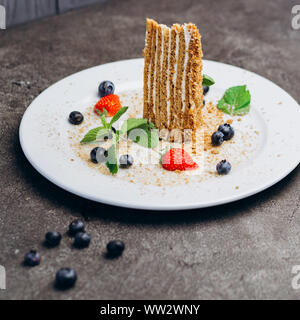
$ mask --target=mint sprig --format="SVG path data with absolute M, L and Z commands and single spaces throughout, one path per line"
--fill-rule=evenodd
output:
M 110 126 L 111 127 L 113 123 L 115 123 L 128 109 L 128 107 L 126 106 L 124 107 L 122 107 L 112 118 L 109 124 Z
M 148 120 L 143 118 L 130 118 L 126 120 L 125 120 L 122 125 L 121 130 L 121 134 L 124 134 L 129 132 L 133 129 L 137 128 L 142 127 L 142 126 L 147 124 Z
M 89 143 L 94 142 L 101 139 L 102 138 L 108 135 L 110 131 L 108 128 L 102 127 L 96 127 L 88 132 L 80 142 L 81 143 Z
M 216 83 L 215 82 L 210 76 L 209 76 L 205 74 L 203 74 L 203 78 L 202 83 L 203 86 L 211 86 Z
M 112 139 L 113 143 L 108 150 L 108 160 L 106 161 L 106 165 L 112 174 L 116 174 L 118 171 L 117 157 L 116 148 L 116 144 L 119 139 L 119 131 L 117 131 L 115 135 L 112 130 L 112 125 L 127 111 L 128 107 L 123 107 L 114 115 L 109 123 L 106 121 L 107 111 L 104 109 L 102 113 L 98 110 L 96 110 L 100 117 L 103 127 L 98 127 L 90 130 L 84 137 L 81 141 L 81 143 L 87 143 L 94 142 L 107 135 L 112 132 Z
M 250 110 L 251 95 L 249 91 L 247 90 L 246 85 L 242 85 L 244 86 L 237 86 L 227 89 L 223 97 L 219 100 L 218 105 L 218 109 L 219 109 L 225 113 L 232 115 L 243 115 L 249 112 Z
M 104 108 L 104 112 L 101 113 L 99 110 L 95 110 L 99 115 L 103 126 L 92 129 L 88 132 L 80 142 L 83 143 L 88 143 L 93 142 L 98 140 L 112 131 L 112 126 L 114 122 L 115 122 L 127 111 L 128 107 L 123 107 L 116 113 L 109 123 L 106 120 L 107 112 Z
M 105 109 L 102 113 L 98 110 L 96 110 L 100 117 L 102 123 L 102 127 L 98 127 L 90 130 L 84 137 L 81 141 L 81 143 L 89 143 L 99 141 L 105 136 L 111 133 L 113 142 L 111 146 L 108 150 L 108 158 L 106 164 L 109 170 L 112 174 L 116 174 L 118 172 L 117 153 L 117 148 L 116 146 L 121 136 L 126 134 L 131 140 L 140 145 L 144 147 L 151 148 L 155 148 L 158 144 L 159 139 L 158 135 L 158 131 L 153 123 L 148 121 L 147 119 L 142 119 L 130 118 L 124 121 L 121 127 L 121 130 L 118 130 L 114 133 L 112 129 L 112 125 L 128 110 L 128 107 L 123 107 L 114 115 L 109 123 L 106 120 L 107 112 Z
M 157 147 L 159 139 L 158 130 L 156 129 L 154 124 L 146 119 L 140 118 L 142 119 L 131 118 L 123 122 L 123 124 L 121 130 L 122 133 L 126 133 L 129 139 L 142 146 L 148 148 L 153 148 Z
M 108 128 L 109 126 L 109 125 L 106 120 L 107 112 L 106 108 L 105 110 L 104 108 L 102 113 L 97 109 L 95 109 L 97 114 L 99 115 L 104 128 Z
M 116 147 L 116 143 L 113 143 L 109 149 L 108 150 L 108 154 L 107 158 L 106 165 L 111 173 L 113 174 L 117 174 L 118 170 L 117 156 Z

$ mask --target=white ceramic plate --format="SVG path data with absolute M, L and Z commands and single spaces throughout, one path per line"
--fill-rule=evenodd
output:
M 259 145 L 255 153 L 244 163 L 231 171 L 229 175 L 220 178 L 216 177 L 201 183 L 166 187 L 163 192 L 161 186 L 130 183 L 116 177 L 104 175 L 92 169 L 81 158 L 71 163 L 70 156 L 73 152 L 69 145 L 68 137 L 66 133 L 70 125 L 67 120 L 69 113 L 74 110 L 83 111 L 87 105 L 97 101 L 97 85 L 104 80 L 112 80 L 115 84 L 117 94 L 133 89 L 142 90 L 143 84 L 143 59 L 134 59 L 111 63 L 88 69 L 70 76 L 56 83 L 43 92 L 33 101 L 24 114 L 20 127 L 20 140 L 23 151 L 30 162 L 42 175 L 55 184 L 68 191 L 85 198 L 104 203 L 126 207 L 153 210 L 177 210 L 207 207 L 227 203 L 250 196 L 271 186 L 283 178 L 297 166 L 300 160 L 300 143 L 298 137 L 299 129 L 300 109 L 298 104 L 292 97 L 279 87 L 267 79 L 248 71 L 233 66 L 211 61 L 204 61 L 204 72 L 214 78 L 216 83 L 209 93 L 211 100 L 219 98 L 227 88 L 237 85 L 246 84 L 252 95 L 251 109 L 250 113 L 260 133 Z

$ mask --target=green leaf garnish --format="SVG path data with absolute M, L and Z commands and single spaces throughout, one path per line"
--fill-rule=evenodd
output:
M 97 114 L 99 115 L 103 126 L 106 128 L 109 128 L 109 122 L 108 124 L 106 120 L 107 114 L 107 110 L 105 109 L 104 108 L 102 114 L 97 108 L 96 110 Z
M 112 118 L 109 124 L 110 126 L 111 127 L 113 123 L 115 123 L 128 109 L 128 107 L 126 106 L 124 107 L 122 107 Z
M 106 165 L 111 173 L 114 174 L 116 174 L 118 171 L 117 156 L 116 147 L 116 143 L 112 144 L 110 148 L 108 149 L 108 153 Z
M 125 120 L 122 125 L 120 132 L 120 134 L 124 134 L 129 132 L 133 129 L 138 128 L 142 126 L 147 124 L 148 120 L 146 119 L 140 118 L 138 119 L 134 118 L 130 118 L 126 120 Z
M 211 85 L 215 84 L 215 82 L 212 78 L 207 75 L 203 74 L 203 78 L 202 85 L 205 86 L 213 86 Z
M 108 128 L 102 127 L 99 127 L 92 129 L 89 131 L 88 132 L 80 142 L 81 143 L 89 143 L 94 142 L 102 138 L 106 135 L 108 135 L 110 130 Z
M 247 89 L 245 84 L 244 86 L 237 86 L 227 89 L 224 95 L 221 100 L 219 100 L 218 104 L 218 108 L 225 113 L 233 115 L 243 115 L 249 112 L 250 111 L 250 107 L 251 97 L 250 93 Z
M 122 126 L 120 134 L 124 134 L 127 133 L 129 139 L 130 139 L 136 143 L 144 147 L 151 148 L 155 148 L 158 144 L 159 139 L 158 135 L 158 131 L 153 123 L 148 121 L 147 119 L 141 118 L 130 118 L 124 122 Z
M 128 133 L 128 138 L 140 145 L 147 148 L 153 148 L 157 147 L 159 140 L 158 130 L 152 128 L 152 124 L 148 123 L 141 125 L 138 127 L 131 129 Z
M 121 136 L 127 134 L 128 138 L 132 139 L 136 143 L 144 147 L 151 148 L 157 147 L 159 141 L 158 130 L 156 129 L 154 124 L 146 119 L 141 118 L 139 119 L 131 118 L 124 121 L 121 127 L 121 130 L 117 130 L 113 134 L 112 128 L 112 124 L 116 122 L 128 109 L 128 107 L 123 107 L 114 115 L 109 123 L 107 123 L 106 118 L 107 114 L 107 110 L 104 109 L 102 113 L 98 110 L 95 110 L 100 117 L 102 122 L 103 127 L 98 127 L 91 130 L 87 133 L 81 141 L 81 143 L 85 143 L 94 142 L 107 135 L 111 133 L 112 135 L 112 144 L 107 151 L 108 155 L 107 156 L 106 166 L 112 174 L 116 174 L 118 172 L 117 151 L 117 144 L 119 141 Z

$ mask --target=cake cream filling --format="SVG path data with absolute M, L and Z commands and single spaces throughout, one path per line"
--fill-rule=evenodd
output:
M 155 53 L 154 71 L 154 76 L 153 93 L 153 114 L 156 114 L 156 69 L 158 57 L 158 49 L 157 51 L 158 45 L 158 32 L 156 32 L 156 36 L 155 47 L 156 48 Z
M 171 108 L 170 95 L 170 90 L 169 85 L 167 82 L 167 86 L 166 85 L 167 91 L 166 107 L 167 117 L 167 124 L 169 127 L 170 117 Z M 167 80 L 168 83 L 170 73 L 170 57 L 171 37 L 171 30 L 172 29 L 168 28 L 169 37 L 168 50 L 168 61 L 167 76 Z
M 184 29 L 185 47 L 185 54 L 184 65 L 184 69 L 182 85 L 182 93 L 183 101 L 182 108 L 182 112 L 184 112 L 186 103 L 186 74 L 189 57 L 189 53 L 188 51 L 191 38 L 191 30 L 189 29 L 188 28 L 187 24 L 184 24 L 183 29 Z

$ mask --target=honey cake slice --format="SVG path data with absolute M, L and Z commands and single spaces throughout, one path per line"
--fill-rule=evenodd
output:
M 175 24 L 170 28 L 151 19 L 147 19 L 146 24 L 146 32 L 145 47 L 143 52 L 144 56 L 144 94 L 143 117 L 148 119 L 154 123 L 158 129 L 179 130 L 191 129 L 193 132 L 201 127 L 201 110 L 203 106 L 202 67 L 202 59 L 201 36 L 196 26 L 191 23 L 181 25 Z

